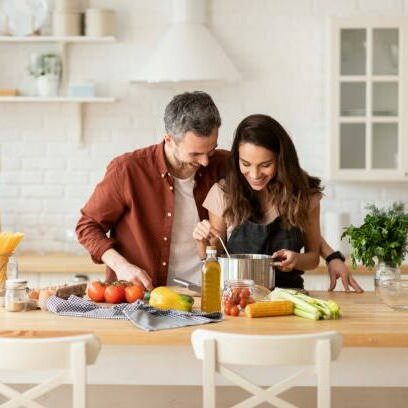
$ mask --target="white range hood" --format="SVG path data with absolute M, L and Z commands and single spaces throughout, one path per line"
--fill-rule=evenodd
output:
M 171 82 L 191 81 L 226 80 L 232 81 L 241 78 L 240 74 L 211 33 L 205 25 L 206 0 L 173 0 L 173 23 L 154 50 L 147 63 L 136 81 L 145 81 L 150 83 Z

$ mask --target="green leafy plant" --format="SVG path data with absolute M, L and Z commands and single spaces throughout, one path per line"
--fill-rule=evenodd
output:
M 400 203 L 394 203 L 389 209 L 379 209 L 373 204 L 366 207 L 369 211 L 360 227 L 356 227 L 352 225 L 346 228 L 341 237 L 342 238 L 347 237 L 352 249 L 351 258 L 354 267 L 356 267 L 357 261 L 368 267 L 374 267 L 376 259 L 393 267 L 397 267 L 401 265 L 407 252 L 408 220 L 408 214 L 404 210 L 404 204 Z
M 27 66 L 28 71 L 33 77 L 37 78 L 41 76 L 50 75 L 60 77 L 62 72 L 62 64 L 60 56 L 57 54 L 49 53 L 47 54 L 32 54 L 30 63 L 28 67 Z

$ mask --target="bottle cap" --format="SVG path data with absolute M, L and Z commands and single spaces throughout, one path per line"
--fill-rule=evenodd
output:
M 216 254 L 217 250 L 216 246 L 207 246 L 206 249 L 206 253 L 209 254 Z

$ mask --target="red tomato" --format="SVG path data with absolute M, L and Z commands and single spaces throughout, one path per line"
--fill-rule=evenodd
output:
M 226 315 L 230 315 L 230 313 L 231 307 L 229 306 L 224 306 L 224 314 Z
M 87 289 L 87 294 L 90 299 L 96 302 L 104 302 L 105 300 L 105 295 L 106 285 L 103 283 L 99 281 L 94 281 L 90 283 L 89 282 Z
M 243 288 L 241 291 L 241 301 L 242 299 L 243 298 L 248 298 L 250 296 L 250 292 L 249 288 Z
M 142 299 L 143 301 L 144 295 L 144 290 L 141 286 L 137 285 L 133 285 L 131 286 L 127 286 L 125 289 L 125 294 L 126 300 L 128 303 L 132 303 L 140 299 Z
M 246 307 L 248 303 L 248 299 L 246 298 L 241 298 L 241 300 L 239 304 L 239 305 L 241 309 L 245 309 L 245 307 Z
M 235 304 L 233 301 L 234 300 L 228 300 L 224 303 L 225 307 L 226 307 L 230 308 L 236 305 Z
M 230 310 L 230 315 L 235 317 L 238 316 L 239 316 L 239 312 L 240 312 L 238 307 L 237 306 L 233 306 Z
M 107 287 L 105 291 L 105 298 L 106 302 L 111 303 L 121 303 L 125 301 L 125 290 L 123 286 L 119 285 L 112 284 L 108 286 Z
M 234 287 L 232 290 L 232 296 L 238 296 L 241 292 L 241 288 L 237 287 Z
M 112 282 L 116 285 L 117 285 L 121 286 L 125 288 L 129 286 L 132 286 L 133 284 L 134 283 L 124 280 L 119 280 L 114 282 Z

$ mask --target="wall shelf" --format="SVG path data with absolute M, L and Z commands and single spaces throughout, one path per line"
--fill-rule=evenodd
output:
M 67 85 L 69 81 L 69 73 L 68 54 L 67 49 L 70 44 L 104 44 L 117 42 L 115 36 L 98 37 L 76 36 L 0 36 L 0 44 L 5 44 L 28 43 L 32 44 L 45 43 L 54 43 L 58 46 L 62 61 L 62 82 L 61 87 L 63 94 L 67 94 Z M 82 98 L 61 96 L 55 97 L 16 96 L 5 96 L 0 98 L 0 103 L 69 103 L 73 105 L 76 112 L 76 130 L 78 145 L 83 145 L 83 104 L 88 103 L 113 103 L 117 100 L 111 97 L 98 97 Z
M 87 98 L 73 97 L 48 97 L 26 96 L 19 96 L 13 97 L 9 96 L 1 97 L 0 95 L 0 102 L 25 103 L 111 103 L 115 102 L 116 98 L 106 97 L 91 97 Z
M 34 43 L 79 43 L 83 44 L 90 43 L 112 43 L 116 41 L 116 38 L 112 36 L 102 37 L 73 36 L 0 36 L 0 43 L 27 43 L 25 42 Z
M 0 103 L 68 103 L 73 105 L 75 110 L 76 121 L 75 125 L 77 137 L 77 141 L 78 145 L 83 145 L 83 104 L 92 103 L 113 103 L 117 100 L 115 98 L 105 97 L 82 98 L 72 97 L 46 97 L 24 96 L 18 96 L 14 97 L 0 97 Z

